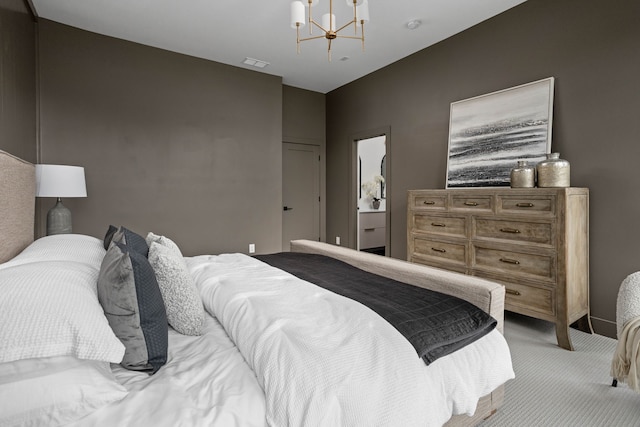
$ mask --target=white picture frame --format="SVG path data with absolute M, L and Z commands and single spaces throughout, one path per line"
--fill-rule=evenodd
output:
M 510 185 L 510 172 L 519 160 L 524 160 L 533 165 L 546 158 L 546 154 L 551 152 L 551 138 L 553 111 L 554 77 L 541 80 L 483 95 L 451 103 L 448 148 L 446 188 L 469 187 L 497 187 Z

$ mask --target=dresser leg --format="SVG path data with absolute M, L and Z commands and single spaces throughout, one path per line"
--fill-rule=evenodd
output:
M 574 349 L 571 342 L 569 332 L 569 324 L 562 322 L 556 322 L 556 333 L 558 345 L 563 348 L 568 350 L 573 351 Z
M 556 324 L 556 333 L 558 344 L 559 346 L 568 350 L 573 351 L 574 349 L 571 342 L 569 328 L 569 324 L 559 320 Z M 591 322 L 590 315 L 588 314 L 575 321 L 572 325 L 576 328 L 584 332 L 592 334 L 594 333 Z

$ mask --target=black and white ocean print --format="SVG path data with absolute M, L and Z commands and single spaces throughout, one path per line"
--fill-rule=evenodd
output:
M 451 104 L 451 115 L 447 177 L 447 187 L 477 187 L 510 186 L 510 172 L 519 160 L 525 160 L 534 165 L 545 158 L 545 154 L 550 152 L 553 78 L 458 102 Z

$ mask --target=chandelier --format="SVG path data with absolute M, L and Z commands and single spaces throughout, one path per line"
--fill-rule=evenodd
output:
M 337 38 L 347 38 L 361 40 L 362 44 L 362 49 L 364 52 L 364 23 L 369 21 L 368 0 L 345 0 L 348 6 L 353 8 L 353 18 L 342 26 L 337 28 L 336 21 L 336 17 L 333 11 L 333 0 L 329 0 L 329 13 L 323 14 L 320 24 L 312 18 L 312 10 L 319 2 L 319 0 L 308 0 L 308 12 L 305 18 L 305 6 L 302 1 L 298 0 L 291 3 L 291 26 L 296 29 L 297 35 L 297 52 L 300 53 L 300 42 L 316 39 L 326 38 L 328 42 L 328 60 L 331 61 L 331 51 L 332 41 Z M 317 36 L 312 36 L 300 39 L 300 28 L 309 22 L 309 34 L 312 35 L 312 27 L 316 27 L 324 34 Z M 354 35 L 344 35 L 338 33 L 353 24 Z M 358 36 L 358 27 L 360 27 L 360 33 Z

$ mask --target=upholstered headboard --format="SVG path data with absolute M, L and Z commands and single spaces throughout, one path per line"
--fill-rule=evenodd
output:
M 34 240 L 35 202 L 36 182 L 34 165 L 0 150 L 0 264 L 14 257 Z

